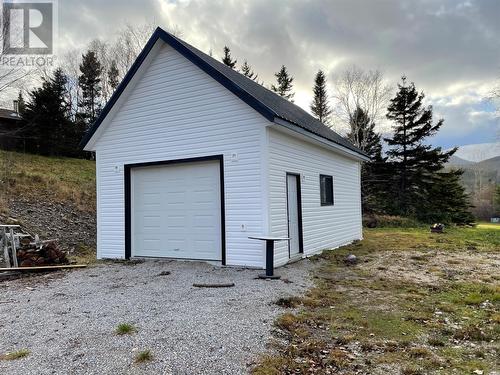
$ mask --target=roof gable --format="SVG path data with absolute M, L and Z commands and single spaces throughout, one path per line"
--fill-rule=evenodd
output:
M 210 76 L 271 122 L 281 119 L 297 126 L 309 132 L 357 153 L 362 157 L 366 159 L 366 154 L 344 138 L 323 124 L 301 108 L 227 66 L 211 57 L 185 42 L 160 28 L 157 28 L 140 54 L 94 123 L 83 138 L 80 145 L 84 147 L 90 140 L 110 111 L 156 42 L 160 39 L 172 47 Z

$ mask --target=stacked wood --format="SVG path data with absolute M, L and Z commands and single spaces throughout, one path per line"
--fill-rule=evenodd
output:
M 20 248 L 17 251 L 17 257 L 19 265 L 23 267 L 44 266 L 49 265 L 68 264 L 69 262 L 65 252 L 60 249 L 54 241 L 50 241 L 39 245 L 31 243 L 26 244 L 26 242 L 22 243 Z

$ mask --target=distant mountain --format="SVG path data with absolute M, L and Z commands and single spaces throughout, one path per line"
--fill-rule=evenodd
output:
M 467 160 L 461 158 L 456 156 L 457 155 L 452 155 L 446 165 L 448 167 L 464 167 L 469 165 L 474 164 L 474 162 Z
M 476 168 L 484 170 L 496 170 L 500 175 L 500 156 L 498 156 L 476 163 L 475 166 Z
M 498 156 L 477 162 L 471 162 L 460 158 L 453 155 L 445 166 L 445 170 L 461 168 L 464 172 L 461 179 L 462 182 L 467 191 L 472 193 L 478 189 L 487 185 L 495 185 L 500 183 L 500 156 Z
M 458 151 L 453 155 L 461 159 L 474 162 L 478 162 L 500 156 L 500 142 L 495 142 L 491 143 L 474 144 L 459 146 Z

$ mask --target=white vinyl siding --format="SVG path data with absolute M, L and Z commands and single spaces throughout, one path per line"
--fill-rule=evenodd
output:
M 262 169 L 261 151 L 264 131 L 267 120 L 168 45 L 164 44 L 150 53 L 137 74 L 136 82 L 131 82 L 101 127 L 95 147 L 97 155 L 98 224 L 98 258 L 123 258 L 125 245 L 124 222 L 124 176 L 123 165 L 128 164 L 208 156 L 222 154 L 224 158 L 226 246 L 226 260 L 228 265 L 241 265 L 263 267 L 263 244 L 246 238 L 251 234 L 260 234 L 266 232 L 263 219 L 267 213 L 263 208 Z
M 344 245 L 362 237 L 361 221 L 360 168 L 359 162 L 339 155 L 325 148 L 319 147 L 310 143 L 275 130 L 269 128 L 269 207 L 271 227 L 271 233 L 276 236 L 287 236 L 286 172 L 300 174 L 302 206 L 303 234 L 304 255 L 308 256 L 326 249 L 330 249 Z M 334 205 L 328 206 L 321 206 L 320 193 L 320 174 L 333 176 Z M 275 261 L 277 265 L 282 265 L 288 261 L 288 245 L 284 242 L 277 242 L 275 246 Z

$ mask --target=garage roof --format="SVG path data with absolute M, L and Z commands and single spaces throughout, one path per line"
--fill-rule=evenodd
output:
M 367 155 L 348 140 L 335 132 L 298 106 L 280 96 L 256 82 L 248 78 L 182 40 L 160 28 L 157 28 L 148 42 L 115 92 L 81 142 L 82 148 L 86 145 L 96 131 L 147 55 L 158 39 L 161 39 L 228 89 L 270 121 L 275 122 L 280 119 L 295 125 L 309 132 L 355 152 L 365 158 Z

